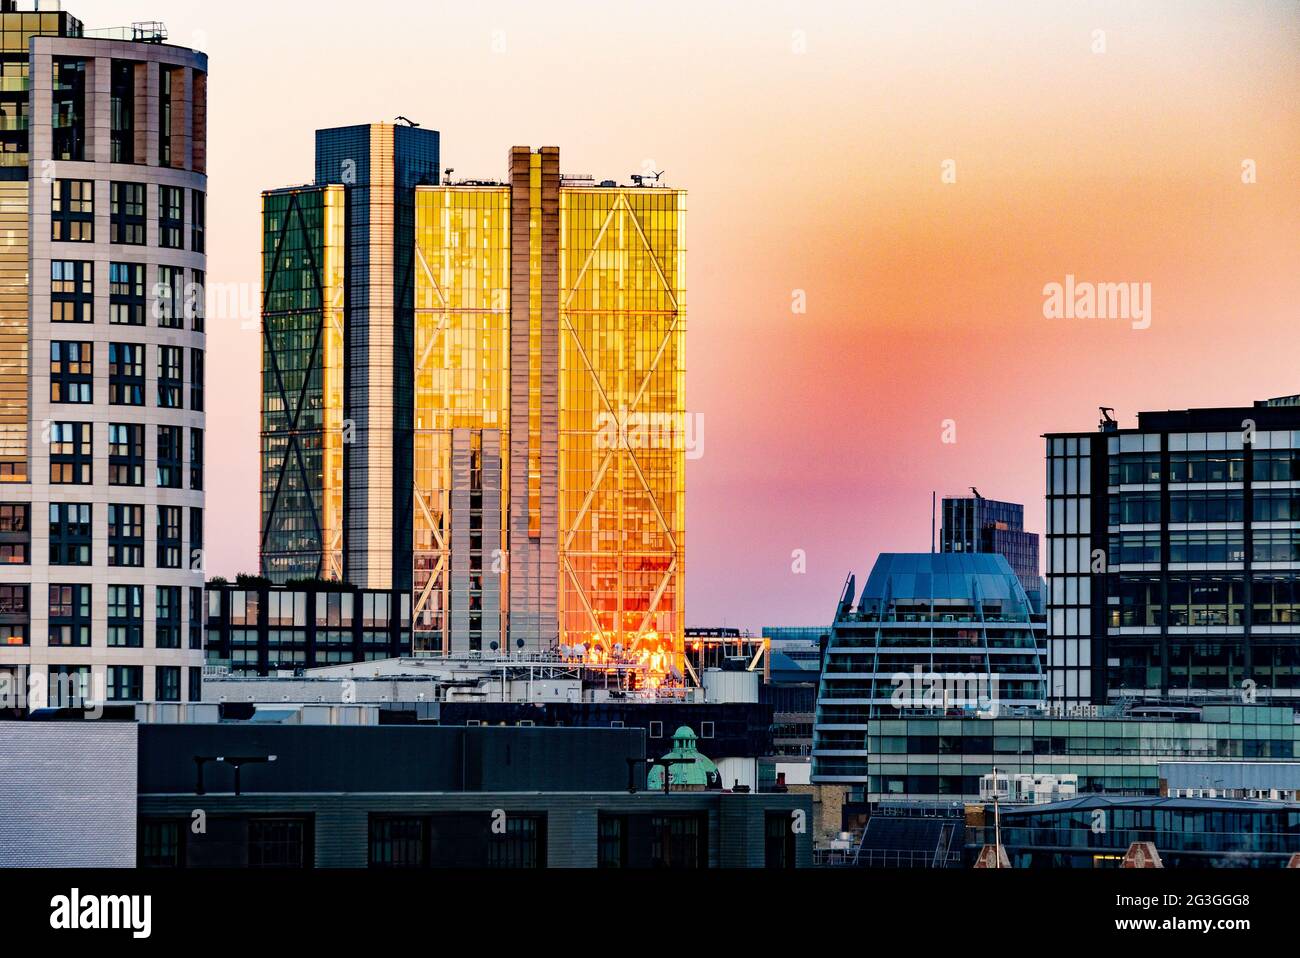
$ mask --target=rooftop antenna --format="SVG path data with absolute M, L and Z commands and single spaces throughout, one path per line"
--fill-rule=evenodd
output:
M 1117 426 L 1117 422 L 1113 415 L 1115 410 L 1111 407 L 1103 407 L 1099 407 L 1102 417 L 1099 427 L 1101 431 L 1111 431 Z
M 395 122 L 403 122 L 412 128 L 417 128 L 421 125 L 405 116 L 400 115 L 395 118 Z
M 449 185 L 451 181 L 451 176 L 454 172 L 454 168 L 449 167 L 444 170 L 444 178 Z
M 936 529 L 935 529 L 937 501 L 937 491 L 932 491 L 931 529 L 931 554 L 935 554 L 936 550 Z
M 981 499 L 983 498 L 978 491 L 976 487 L 972 486 L 970 488 L 973 494 L 976 499 Z

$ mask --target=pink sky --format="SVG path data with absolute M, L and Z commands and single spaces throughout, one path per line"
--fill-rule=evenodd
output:
M 889 4 L 710 1 L 444 4 L 168 0 L 165 12 L 128 0 L 65 4 L 91 27 L 165 16 L 174 41 L 211 54 L 209 283 L 259 287 L 259 190 L 311 179 L 313 129 L 409 116 L 442 133 L 443 164 L 466 176 L 501 176 L 511 144 L 560 144 L 564 170 L 625 180 L 648 163 L 690 194 L 688 407 L 705 418 L 705 456 L 688 464 L 688 623 L 695 625 L 826 624 L 848 571 L 865 576 L 878 552 L 929 548 L 929 492 L 960 493 L 973 484 L 986 496 L 1024 501 L 1030 528 L 1043 530 L 1042 432 L 1093 427 L 1098 405 L 1114 406 L 1126 425 L 1138 410 L 1236 404 L 1300 391 L 1295 348 L 1300 336 L 1300 9 L 1293 3 L 921 3 L 904 12 Z M 216 314 L 209 320 L 209 573 L 256 569 L 259 340 L 255 324 Z M 1151 283 L 1152 324 L 1144 331 L 1118 320 L 1045 320 L 1042 288 L 1070 274 L 1083 281 Z M 956 421 L 957 443 L 941 442 L 944 420 Z M 792 551 L 806 552 L 807 573 L 792 572 Z M 794 290 L 806 293 L 807 313 L 792 313 Z M 1254 161 L 1258 182 L 1242 183 L 1245 160 Z M 956 183 L 941 181 L 944 161 L 955 161 Z

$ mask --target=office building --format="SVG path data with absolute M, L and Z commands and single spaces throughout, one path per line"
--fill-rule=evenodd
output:
M 973 489 L 970 497 L 945 497 L 942 501 L 942 518 L 940 551 L 947 553 L 996 553 L 1004 556 L 1018 577 L 1037 613 L 1043 610 L 1043 588 L 1039 560 L 1039 535 L 1024 531 L 1024 508 L 1022 504 L 986 499 Z
M 558 148 L 512 148 L 504 181 L 439 179 L 436 132 L 380 125 L 319 133 L 316 185 L 264 193 L 266 260 L 262 573 L 280 583 L 299 576 L 340 579 L 365 588 L 410 590 L 414 653 L 575 650 L 585 655 L 642 658 L 663 674 L 681 666 L 683 631 L 685 409 L 683 404 L 685 312 L 684 194 L 635 176 L 633 186 L 561 175 Z M 358 189 L 388 168 L 398 170 L 369 192 L 370 221 L 386 223 L 386 232 L 358 237 Z M 392 266 L 381 283 L 360 273 L 358 248 Z M 356 343 L 410 343 L 362 366 Z M 380 287 L 396 306 L 381 336 L 376 299 Z M 283 387 L 274 377 L 284 368 L 303 369 Z M 306 400 L 291 398 L 305 375 Z M 391 450 L 392 472 L 375 471 Z M 391 417 L 392 435 L 374 432 Z
M 1300 569 L 1300 406 L 1288 397 L 1241 407 L 1139 413 L 1136 428 L 1121 428 L 1107 410 L 1099 432 L 1047 434 L 1049 666 L 1053 702 L 1096 703 L 1159 698 L 1192 701 L 1228 696 L 1239 702 L 1300 702 L 1300 594 L 1295 577 Z
M 21 11 L 8 0 L 0 5 L 0 479 L 0 681 L 11 709 L 79 701 L 182 701 L 198 697 L 202 661 L 204 454 L 204 331 L 207 57 L 169 43 L 160 23 L 94 31 L 60 10 Z
M 858 746 L 867 757 L 859 758 L 856 750 L 817 748 L 815 772 L 818 781 L 850 783 L 855 803 L 979 801 L 995 768 L 1009 788 L 1022 775 L 1040 783 L 1075 781 L 1078 793 L 1161 794 L 1161 764 L 1180 761 L 1234 762 L 1293 762 L 1300 751 L 1300 730 L 1289 707 L 1209 705 L 1122 709 L 1117 706 L 1098 706 L 1074 715 L 1052 710 L 1026 710 L 1024 714 L 1001 714 L 996 718 L 963 718 L 938 715 L 872 719 L 860 731 L 844 731 L 836 744 Z
M 840 600 L 823 665 L 814 729 L 812 782 L 866 786 L 871 759 L 880 760 L 879 749 L 870 748 L 865 731 L 872 721 L 926 714 L 993 716 L 1045 704 L 1044 622 L 1032 612 L 1024 591 L 1004 557 L 996 554 L 881 554 L 859 597 L 851 575 Z

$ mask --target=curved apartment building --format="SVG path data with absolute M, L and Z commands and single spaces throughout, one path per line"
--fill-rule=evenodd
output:
M 204 330 L 207 57 L 199 52 L 170 45 L 160 24 L 90 32 L 66 12 L 20 12 L 8 1 L 0 9 L 0 398 L 0 691 L 8 698 L 0 707 L 195 700 L 201 687 L 203 598 Z

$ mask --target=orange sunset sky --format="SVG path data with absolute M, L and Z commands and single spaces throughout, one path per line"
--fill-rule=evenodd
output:
M 68 0 L 64 6 L 92 27 L 163 18 L 174 42 L 210 53 L 209 284 L 243 284 L 253 305 L 259 284 L 259 190 L 311 180 L 314 129 L 409 116 L 442 133 L 442 161 L 460 176 L 500 177 L 511 144 L 559 144 L 564 171 L 624 180 L 648 164 L 689 193 L 688 408 L 704 417 L 704 456 L 688 465 L 688 625 L 826 625 L 847 572 L 867 573 L 878 552 L 928 549 L 931 495 L 966 491 L 1025 502 L 1030 528 L 1043 531 L 1042 432 L 1092 428 L 1103 404 L 1130 426 L 1137 410 L 1239 404 L 1300 391 L 1300 12 L 1297 2 L 759 2 L 733 0 L 457 3 Z M 256 569 L 259 338 L 255 317 L 209 312 L 209 574 Z M 1082 281 L 1151 283 L 1151 328 L 1138 330 L 1123 320 L 1044 319 L 1043 287 L 1070 274 Z M 792 572 L 792 551 L 806 552 L 806 573 Z M 942 443 L 944 420 L 955 421 L 957 442 Z M 806 313 L 791 310 L 797 290 L 806 295 Z M 1257 181 L 1242 182 L 1245 161 L 1252 161 Z

